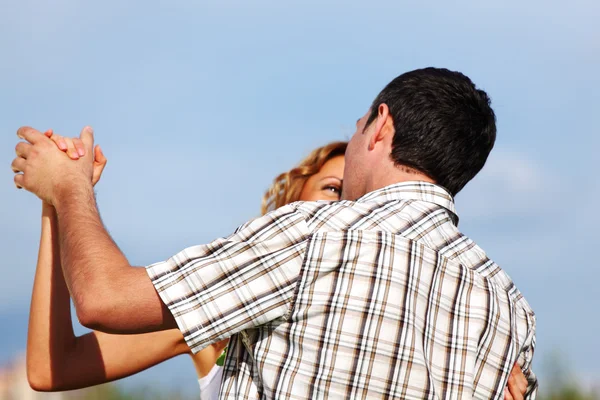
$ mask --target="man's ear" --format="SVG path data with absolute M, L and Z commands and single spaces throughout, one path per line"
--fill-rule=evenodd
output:
M 393 121 L 389 112 L 388 106 L 384 102 L 378 106 L 378 114 L 376 120 L 372 122 L 374 129 L 370 138 L 369 139 L 369 150 L 373 150 L 378 142 L 382 142 L 386 137 L 388 135 L 394 133 Z

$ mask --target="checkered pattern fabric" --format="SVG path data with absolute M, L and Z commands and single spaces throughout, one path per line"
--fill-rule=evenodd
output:
M 458 220 L 451 195 L 441 187 L 425 182 L 403 182 L 369 193 L 356 201 L 292 203 L 242 226 L 232 236 L 186 249 L 166 261 L 149 266 L 147 270 L 164 303 L 169 307 L 193 352 L 219 340 L 231 337 L 220 399 L 305 399 L 328 398 L 369 399 L 379 398 L 428 399 L 501 399 L 513 364 L 518 361 L 530 383 L 527 398 L 535 397 L 537 381 L 531 369 L 535 338 L 535 319 L 533 311 L 511 280 L 475 243 L 457 230 Z

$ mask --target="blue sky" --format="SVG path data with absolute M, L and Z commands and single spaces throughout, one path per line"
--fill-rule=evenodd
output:
M 600 107 L 600 27 L 600 5 L 595 1 L 446 2 L 435 5 L 396 1 L 366 2 L 341 1 L 257 2 L 113 1 L 96 2 L 20 0 L 0 2 L 0 153 L 6 168 L 0 170 L 1 250 L 5 260 L 0 288 L 0 361 L 8 360 L 25 347 L 26 322 L 39 233 L 39 201 L 33 195 L 13 189 L 10 167 L 18 126 L 29 125 L 75 136 L 85 124 L 92 125 L 110 163 L 98 188 L 98 202 L 107 227 L 133 264 L 143 265 L 164 259 L 186 246 L 206 242 L 233 230 L 237 225 L 258 214 L 261 196 L 273 177 L 294 164 L 315 147 L 333 140 L 346 139 L 379 90 L 399 73 L 428 65 L 463 71 L 491 96 L 498 120 L 498 141 L 483 172 L 456 198 L 462 230 L 473 238 L 511 275 L 538 315 L 537 370 L 558 349 L 578 376 L 587 381 L 600 380 L 600 348 L 597 344 L 600 275 L 594 243 L 600 220 L 597 210 L 600 188 L 594 161 L 600 143 L 597 118 Z M 128 380 L 124 383 L 157 382 L 192 392 L 197 388 L 191 363 L 182 357 Z

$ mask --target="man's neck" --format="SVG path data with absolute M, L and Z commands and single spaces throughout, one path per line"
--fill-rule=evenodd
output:
M 390 185 L 404 182 L 415 181 L 434 183 L 435 185 L 436 181 L 424 174 L 414 170 L 403 167 L 394 167 L 394 170 L 384 174 L 380 174 L 372 177 L 373 179 L 367 182 L 365 194 L 385 187 Z

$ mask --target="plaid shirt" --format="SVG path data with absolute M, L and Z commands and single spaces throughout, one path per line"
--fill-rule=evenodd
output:
M 475 243 L 457 230 L 457 219 L 451 195 L 441 187 L 423 182 L 405 182 L 368 193 L 357 201 L 293 203 L 247 223 L 229 237 L 186 249 L 166 261 L 149 266 L 147 270 L 160 296 L 172 312 L 191 349 L 195 352 L 219 340 L 231 337 L 220 399 L 310 399 L 327 397 L 356 399 L 389 398 L 470 398 L 501 399 L 513 364 L 518 361 L 529 381 L 528 397 L 535 397 L 537 381 L 531 369 L 535 338 L 535 317 L 531 308 L 509 277 Z

